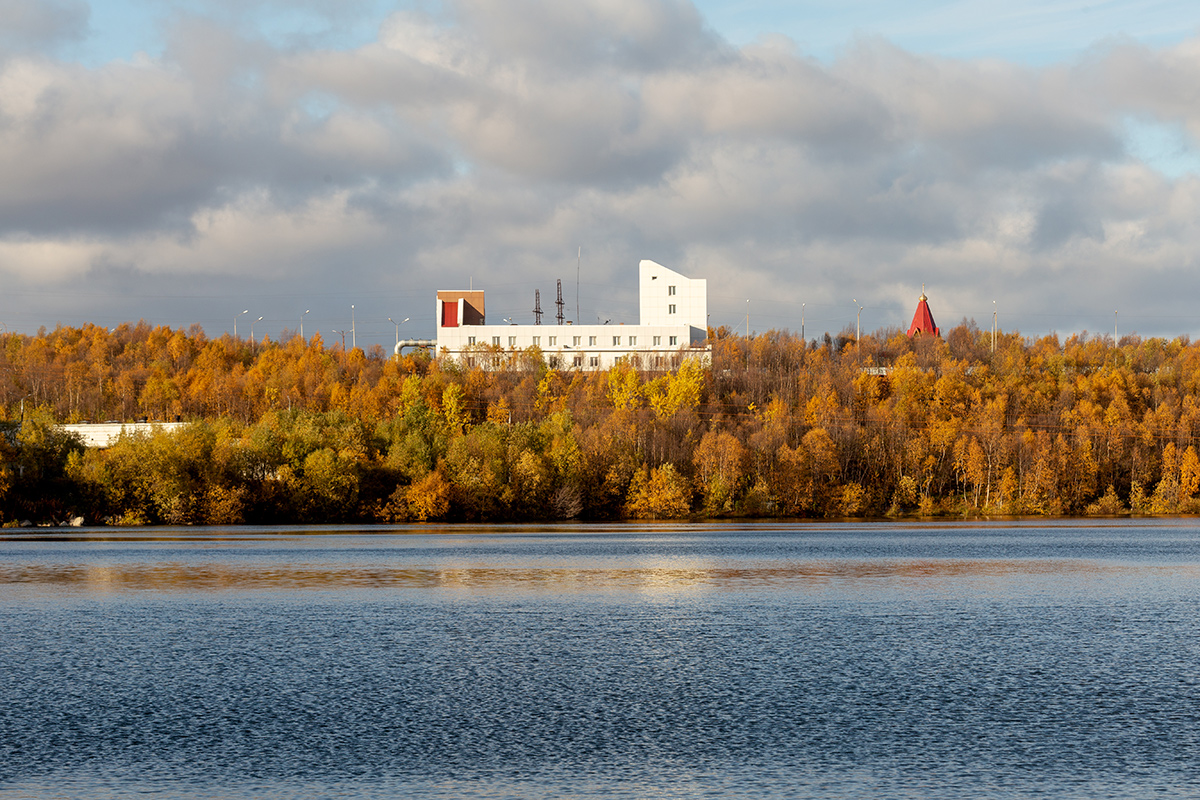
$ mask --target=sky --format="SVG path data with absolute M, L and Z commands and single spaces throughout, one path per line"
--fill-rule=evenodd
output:
M 739 329 L 804 331 L 808 338 L 853 328 L 860 310 L 863 331 L 907 327 L 922 287 L 943 330 L 966 319 L 1024 333 L 1200 336 L 1200 4 L 1170 0 L 913 0 L 903 3 L 862 0 L 414 0 L 0 0 L 0 330 L 27 332 L 89 322 L 110 327 L 129 321 L 274 337 L 299 329 L 360 347 L 434 335 L 434 292 L 441 287 L 485 289 L 489 321 L 532 322 L 535 290 L 551 323 L 559 279 L 569 320 L 637 323 L 637 263 L 645 257 L 708 283 L 710 323 Z

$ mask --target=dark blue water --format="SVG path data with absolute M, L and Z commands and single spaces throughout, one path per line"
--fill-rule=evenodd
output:
M 1200 796 L 1200 528 L 1189 521 L 1095 525 L 875 525 L 451 529 L 449 533 L 304 534 L 285 530 L 182 530 L 0 538 L 0 796 L 42 798 L 518 797 L 1123 798 Z

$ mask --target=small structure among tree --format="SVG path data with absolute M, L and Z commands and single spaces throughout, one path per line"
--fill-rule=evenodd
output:
M 907 334 L 910 338 L 917 335 L 927 335 L 940 336 L 940 330 L 936 325 L 928 305 L 927 298 L 923 287 L 912 322 Z

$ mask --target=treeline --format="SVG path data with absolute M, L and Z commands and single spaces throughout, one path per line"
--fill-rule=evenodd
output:
M 90 524 L 210 524 L 353 521 L 603 519 L 626 517 L 1171 514 L 1199 512 L 1200 347 L 1187 341 L 1078 335 L 1027 340 L 1012 332 L 996 338 L 965 321 L 942 339 L 910 339 L 897 330 L 805 342 L 783 330 L 747 338 L 722 328 L 711 332 L 711 367 L 688 359 L 669 373 L 626 364 L 598 373 L 548 370 L 537 353 L 497 351 L 473 369 L 422 354 L 398 358 L 301 340 L 253 342 L 141 324 L 108 330 L 93 326 L 0 337 L 0 398 L 9 433 L 0 443 L 0 514 L 6 524 L 83 517 Z M 141 419 L 191 422 L 174 433 L 127 435 L 106 450 L 86 449 L 57 423 Z

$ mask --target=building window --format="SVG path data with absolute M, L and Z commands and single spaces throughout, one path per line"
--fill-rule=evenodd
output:
M 515 348 L 517 343 L 517 336 L 508 336 L 508 344 L 510 348 Z
M 500 336 L 493 336 L 492 339 L 492 343 L 495 347 L 500 345 Z
M 573 365 L 576 367 L 581 367 L 583 363 L 583 355 L 575 355 L 573 361 Z
M 652 345 L 658 347 L 656 346 L 661 346 L 661 336 L 652 336 Z
M 662 356 L 656 356 L 654 361 L 655 367 L 661 367 L 664 360 Z
M 468 345 L 475 345 L 476 343 L 476 337 L 472 336 L 468 336 Z
M 668 309 L 668 313 L 671 314 L 675 314 L 676 312 L 676 305 L 674 304 L 669 304 Z
M 675 296 L 676 294 L 676 286 L 672 285 L 668 286 L 668 295 L 671 296 Z
M 595 346 L 597 341 L 597 337 L 595 336 L 589 336 L 589 346 Z
M 572 339 L 572 344 L 576 347 L 580 346 L 581 340 L 581 336 L 574 336 Z
M 540 341 L 541 337 L 539 336 L 536 336 L 532 337 L 532 342 L 533 346 L 540 346 Z
M 616 346 L 620 346 L 620 338 L 619 336 L 615 336 L 613 337 L 613 341 L 612 343 L 614 347 Z
M 614 364 L 623 364 L 627 361 L 625 356 L 618 356 L 614 358 Z
M 558 369 L 559 367 L 560 361 L 558 356 L 551 356 L 549 359 L 549 367 L 553 369 Z
M 595 356 L 591 356 L 589 359 L 589 366 L 594 367 L 599 367 L 599 357 Z
M 556 346 L 557 337 L 555 336 L 550 336 L 548 340 L 548 343 L 550 347 L 552 347 Z
M 475 365 L 475 358 L 473 357 L 468 357 L 467 362 L 468 366 L 473 368 Z
M 678 342 L 678 336 L 669 336 L 669 346 L 676 346 Z
M 635 336 L 630 336 L 629 339 L 629 346 L 636 346 L 637 344 L 637 337 Z

